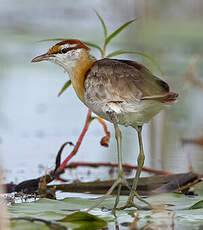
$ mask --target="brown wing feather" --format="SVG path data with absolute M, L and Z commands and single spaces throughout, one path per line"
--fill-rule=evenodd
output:
M 87 75 L 87 79 L 85 88 L 90 90 L 94 88 L 95 93 L 95 97 L 104 99 L 112 101 L 119 101 L 123 100 L 127 101 L 138 100 L 145 100 L 149 99 L 161 101 L 167 99 L 169 94 L 169 87 L 167 83 L 152 74 L 147 68 L 140 64 L 136 62 L 127 60 L 107 59 L 101 59 L 103 60 L 96 61 L 89 71 Z M 170 96 L 170 100 L 173 98 Z
M 154 97 L 154 98 L 168 94 L 170 90 L 169 86 L 166 82 L 155 76 L 143 65 L 137 62 L 129 60 L 117 60 L 123 63 L 125 63 L 130 66 L 132 66 L 136 69 L 140 71 L 141 75 L 141 77 L 143 80 L 144 84 L 141 84 L 140 87 L 143 93 L 143 98 L 147 98 Z

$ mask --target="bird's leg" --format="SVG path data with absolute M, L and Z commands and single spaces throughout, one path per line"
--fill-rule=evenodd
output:
M 123 173 L 122 162 L 122 158 L 121 145 L 122 135 L 120 130 L 117 124 L 114 124 L 115 131 L 115 135 L 117 143 L 118 160 L 118 167 L 119 173 L 119 177 L 123 178 Z
M 113 184 L 111 187 L 104 196 L 103 196 L 91 207 L 86 211 L 88 212 L 97 207 L 107 198 L 109 197 L 107 196 L 110 196 L 116 187 L 121 183 L 121 179 L 119 177 Z M 113 211 L 114 213 L 114 210 Z
M 117 180 L 121 180 L 123 184 L 124 184 L 129 188 L 128 182 L 127 181 L 124 176 L 122 164 L 122 135 L 120 130 L 118 126 L 118 120 L 117 116 L 115 112 L 109 108 L 108 114 L 114 125 L 115 132 L 115 136 L 117 144 L 118 161 L 118 168 L 119 174 Z M 119 200 L 119 196 L 117 195 L 115 206 L 117 204 Z M 120 194 L 119 190 L 122 188 L 118 189 L 119 194 Z
M 117 124 L 118 123 L 114 123 L 115 133 L 115 135 L 117 143 L 118 161 L 118 167 L 119 173 L 118 177 L 115 181 L 111 187 L 104 196 L 99 199 L 98 202 L 94 203 L 96 204 L 87 210 L 89 211 L 93 209 L 99 205 L 112 193 L 114 189 L 118 186 L 117 194 L 114 206 L 112 212 L 115 213 L 116 208 L 119 202 L 120 191 L 122 186 L 123 185 L 124 185 L 130 189 L 130 188 L 126 179 L 124 178 L 122 164 L 122 158 L 121 145 L 121 141 L 122 137 L 121 132 Z
M 138 134 L 139 146 L 140 150 L 139 155 L 137 161 L 138 168 L 137 169 L 135 177 L 133 181 L 133 183 L 130 194 L 129 198 L 129 202 L 133 202 L 134 197 L 138 182 L 141 172 L 142 168 L 144 164 L 145 157 L 144 152 L 142 140 L 142 126 L 139 126 L 137 129 Z
M 118 160 L 118 169 L 119 173 L 118 177 L 116 181 L 118 181 L 119 182 L 118 187 L 116 199 L 113 210 L 114 213 L 119 202 L 120 192 L 122 185 L 123 184 L 127 186 L 128 187 L 129 187 L 128 183 L 124 176 L 122 164 L 122 150 L 121 146 L 122 140 L 122 135 L 120 130 L 117 124 L 118 123 L 114 123 L 115 133 L 115 135 L 117 143 Z
M 152 209 L 152 206 L 146 201 L 140 197 L 136 191 L 138 182 L 140 177 L 141 171 L 144 164 L 145 157 L 144 152 L 142 138 L 142 126 L 138 126 L 136 129 L 138 134 L 139 146 L 140 151 L 139 154 L 137 161 L 138 166 L 135 177 L 133 181 L 133 183 L 128 200 L 125 206 L 120 209 L 122 209 L 130 207 L 135 207 L 138 209 L 143 209 L 147 210 Z M 134 203 L 134 196 L 138 197 L 136 198 L 138 199 L 148 205 L 146 206 L 148 207 L 143 207 Z

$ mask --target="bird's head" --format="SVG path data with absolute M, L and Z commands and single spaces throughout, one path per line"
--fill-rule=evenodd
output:
M 80 41 L 75 39 L 68 39 L 70 40 L 65 40 L 58 43 L 50 48 L 47 53 L 41 55 L 36 57 L 32 60 L 32 62 L 49 61 L 53 62 L 61 66 L 66 70 L 69 72 L 69 70 L 75 66 L 78 60 L 79 58 L 80 60 L 81 55 L 89 52 L 90 50 L 90 48 Z

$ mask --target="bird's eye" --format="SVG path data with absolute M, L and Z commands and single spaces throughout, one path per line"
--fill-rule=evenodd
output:
M 69 49 L 67 48 L 63 48 L 62 50 L 61 48 L 61 53 L 67 53 Z

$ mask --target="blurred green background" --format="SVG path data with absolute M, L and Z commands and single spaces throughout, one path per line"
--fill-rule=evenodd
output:
M 69 77 L 58 67 L 49 63 L 30 64 L 32 58 L 47 51 L 54 42 L 37 42 L 42 39 L 59 38 L 75 38 L 100 44 L 104 41 L 102 29 L 94 10 L 95 8 L 104 20 L 110 33 L 128 20 L 139 18 L 136 22 L 111 42 L 108 52 L 118 49 L 131 49 L 144 52 L 150 55 L 159 62 L 164 73 L 163 77 L 171 86 L 172 90 L 180 94 L 179 101 L 156 116 L 153 122 L 144 126 L 144 140 L 146 159 L 145 166 L 172 172 L 186 172 L 192 167 L 194 171 L 203 172 L 203 148 L 199 145 L 182 145 L 181 139 L 195 139 L 203 136 L 203 85 L 202 71 L 203 37 L 202 23 L 203 17 L 203 2 L 199 0 L 190 1 L 186 0 L 148 0 L 112 0 L 106 1 L 92 0 L 88 1 L 76 0 L 45 1 L 23 0 L 1 0 L 0 16 L 0 153 L 3 159 L 4 180 L 17 182 L 32 177 L 38 176 L 54 165 L 55 156 L 60 146 L 66 141 L 71 141 L 75 143 L 84 124 L 87 112 L 87 108 L 79 101 L 71 87 L 58 99 L 57 94 Z M 112 136 L 109 148 L 102 148 L 99 143 L 103 133 L 102 127 L 95 121 L 91 125 L 78 153 L 74 160 L 97 162 L 101 161 L 116 162 L 116 145 L 112 125 L 107 123 Z M 122 127 L 124 162 L 136 164 L 136 160 L 138 152 L 137 136 L 134 129 Z M 143 63 L 156 74 L 160 75 L 156 68 L 144 59 L 134 55 L 124 56 L 117 57 L 136 60 Z M 99 53 L 92 48 L 92 54 L 99 58 Z M 66 153 L 70 152 L 72 148 L 67 148 Z M 80 177 L 80 172 L 75 176 Z

